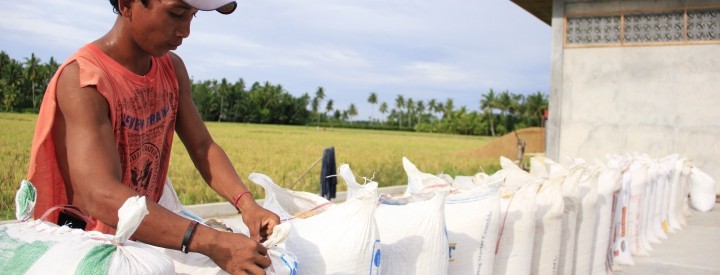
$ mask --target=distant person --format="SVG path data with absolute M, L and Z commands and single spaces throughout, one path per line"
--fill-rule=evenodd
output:
M 525 150 L 526 144 L 526 142 L 518 136 L 517 131 L 513 131 L 516 137 L 517 143 L 517 154 L 516 159 L 518 166 L 519 166 L 524 169 L 523 158 Z
M 56 222 L 112 234 L 118 222 L 117 211 L 127 198 L 138 195 L 146 196 L 149 213 L 133 236 L 137 240 L 157 246 L 189 252 L 198 252 L 208 256 L 223 270 L 237 274 L 264 274 L 264 269 L 270 265 L 266 249 L 258 242 L 268 236 L 280 221 L 278 216 L 258 205 L 238 175 L 225 152 L 212 139 L 191 98 L 191 83 L 183 60 L 173 52 L 189 36 L 191 22 L 199 10 L 215 10 L 224 14 L 232 13 L 237 5 L 233 0 L 109 0 L 117 16 L 114 25 L 107 34 L 82 47 L 59 68 L 49 84 L 41 106 L 33 141 L 28 178 L 38 189 L 36 218 L 53 206 L 68 204 L 80 210 L 94 221 L 86 225 L 79 219 L 63 212 L 50 217 Z M 217 231 L 177 215 L 156 203 L 162 194 L 168 169 L 174 132 L 179 136 L 197 169 L 210 187 L 236 207 L 250 230 L 250 236 Z

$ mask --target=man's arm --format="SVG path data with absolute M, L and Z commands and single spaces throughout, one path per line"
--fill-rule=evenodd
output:
M 206 182 L 219 194 L 229 201 L 234 203 L 236 197 L 249 189 L 243 183 L 225 152 L 211 137 L 194 104 L 191 95 L 191 85 L 187 71 L 182 61 L 178 56 L 171 52 L 170 54 L 172 58 L 178 80 L 180 92 L 179 98 L 178 117 L 176 125 L 176 130 L 196 167 Z M 258 241 L 272 233 L 272 229 L 275 225 L 280 223 L 278 216 L 258 205 L 252 196 L 241 196 L 237 206 L 243 215 L 243 220 L 250 229 L 251 238 Z
M 91 216 L 112 227 L 117 227 L 117 211 L 127 198 L 139 194 L 121 183 L 121 165 L 109 116 L 108 104 L 95 87 L 79 87 L 78 64 L 67 65 L 59 79 L 57 95 L 58 109 L 56 122 L 53 128 L 53 137 L 58 149 L 58 161 L 66 181 L 72 184 L 73 194 L 72 203 Z M 189 246 L 190 251 L 199 252 L 209 256 L 222 268 L 231 273 L 235 267 L 256 274 L 264 274 L 262 267 L 269 266 L 270 260 L 262 254 L 267 253 L 262 246 L 255 242 L 238 234 L 220 232 L 205 226 L 199 226 Z M 133 237 L 145 243 L 172 249 L 179 249 L 190 221 L 151 201 L 147 201 L 149 214 L 145 217 Z M 236 247 L 243 247 L 240 251 Z

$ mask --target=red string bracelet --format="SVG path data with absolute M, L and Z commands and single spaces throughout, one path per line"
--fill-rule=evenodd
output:
M 240 211 L 239 206 L 238 208 L 238 203 L 241 198 L 245 195 L 247 194 L 251 194 L 252 195 L 250 191 L 244 191 L 234 198 L 233 202 L 233 206 L 237 209 L 236 210 Z

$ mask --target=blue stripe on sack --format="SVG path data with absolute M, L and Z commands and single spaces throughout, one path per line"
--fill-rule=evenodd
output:
M 381 257 L 381 253 L 380 240 L 376 240 L 373 244 L 373 253 L 371 261 L 370 272 L 371 275 L 380 273 Z
M 288 269 L 290 271 L 290 275 L 297 275 L 298 263 L 297 261 L 293 261 L 293 264 L 292 264 L 286 260 L 286 256 L 288 256 L 284 253 L 282 254 L 281 254 L 280 258 Z

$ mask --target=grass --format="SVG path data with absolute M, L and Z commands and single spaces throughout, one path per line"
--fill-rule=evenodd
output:
M 430 173 L 444 173 L 452 175 L 471 175 L 484 170 L 489 173 L 498 169 L 497 159 L 482 159 L 461 153 L 479 148 L 488 143 L 492 138 L 405 132 L 345 129 L 318 129 L 314 127 L 207 122 L 207 126 L 217 143 L 223 147 L 241 176 L 256 198 L 264 197 L 262 188 L 250 182 L 246 177 L 253 172 L 265 174 L 278 184 L 290 189 L 319 193 L 320 162 L 310 169 L 311 165 L 321 158 L 326 147 L 334 146 L 337 166 L 347 163 L 361 182 L 363 177 L 372 178 L 382 186 L 402 185 L 407 183 L 407 177 L 403 169 L 401 160 L 404 155 L 422 171 Z M 36 115 L 0 113 L 0 164 L 0 220 L 14 218 L 14 194 L 20 181 L 26 177 L 30 150 Z M 176 135 L 173 146 L 169 175 L 183 204 L 194 204 L 223 201 L 204 182 L 192 163 L 184 147 Z M 338 192 L 346 189 L 344 182 L 338 179 Z

